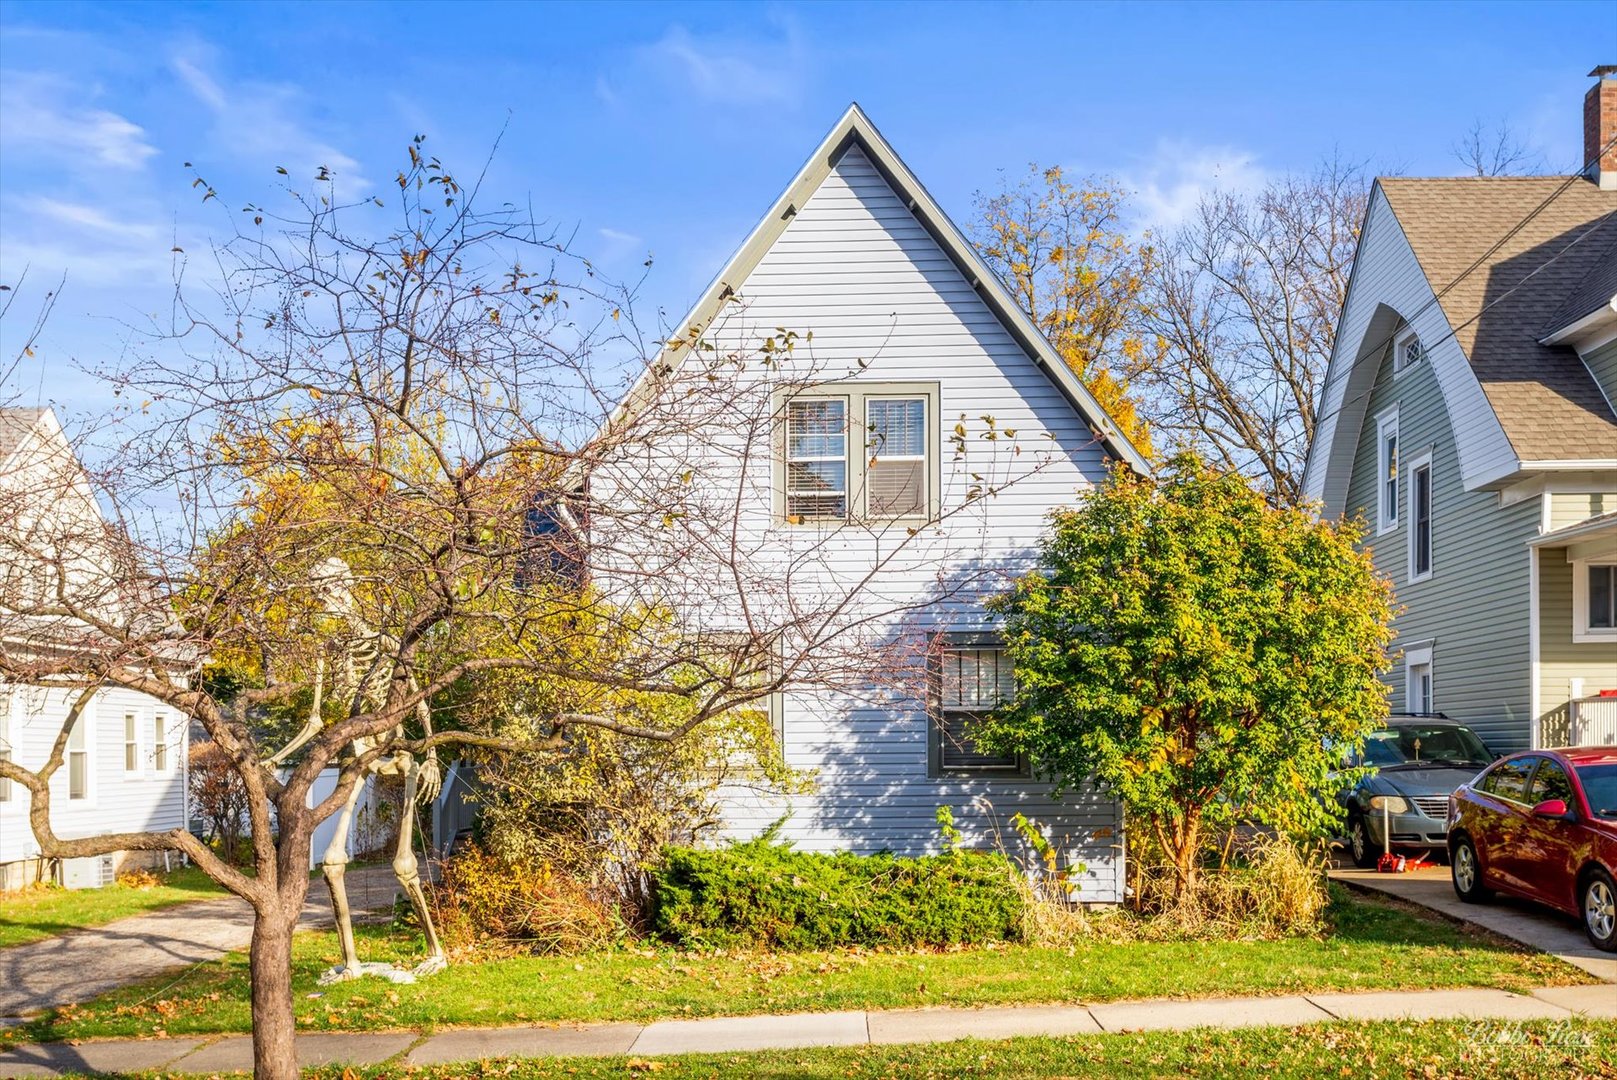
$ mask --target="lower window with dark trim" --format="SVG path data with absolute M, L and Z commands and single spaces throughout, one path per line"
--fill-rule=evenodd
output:
M 972 735 L 974 728 L 991 710 L 1011 699 L 1014 689 L 1011 661 L 1002 646 L 978 641 L 944 640 L 934 652 L 930 709 L 929 776 L 1027 777 L 1029 773 L 1027 755 L 987 753 L 978 747 Z

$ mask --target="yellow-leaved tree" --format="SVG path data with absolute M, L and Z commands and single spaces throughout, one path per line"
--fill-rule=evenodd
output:
M 1130 393 L 1130 380 L 1152 362 L 1155 338 L 1137 333 L 1144 285 L 1155 261 L 1150 241 L 1132 239 L 1123 226 L 1124 192 L 1107 181 L 1088 179 L 1076 185 L 1066 179 L 1061 168 L 1030 165 L 1028 173 L 1015 183 L 1005 182 L 996 194 L 978 193 L 973 240 L 987 262 L 1006 284 L 1018 302 L 1123 432 L 1144 454 L 1151 455 L 1151 434 Z

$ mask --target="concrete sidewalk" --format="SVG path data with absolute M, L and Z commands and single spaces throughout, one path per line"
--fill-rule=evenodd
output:
M 1617 984 L 1617 954 L 1603 952 L 1591 945 L 1577 920 L 1541 905 L 1501 895 L 1484 904 L 1463 903 L 1454 892 L 1448 867 L 1437 867 L 1399 874 L 1380 873 L 1374 870 L 1340 869 L 1330 871 L 1331 878 L 1349 886 L 1417 904 L 1453 920 L 1477 926 L 1505 938 L 1549 954 L 1604 981 Z
M 30 943 L 0 950 L 0 1017 L 15 1017 L 61 1005 L 86 1001 L 117 988 L 245 948 L 251 940 L 252 911 L 245 901 L 231 895 L 220 899 L 191 902 Z M 398 884 L 390 865 L 352 867 L 347 878 L 350 901 L 355 911 L 390 906 Z M 300 924 L 307 929 L 332 923 L 329 892 L 322 879 L 312 880 Z
M 1011 1006 L 976 1009 L 934 1008 L 910 1010 L 731 1017 L 624 1024 L 458 1029 L 427 1036 L 410 1032 L 299 1035 L 299 1057 L 305 1065 L 443 1064 L 487 1058 L 586 1055 L 660 1055 L 896 1043 L 919 1043 L 1048 1035 L 1093 1035 L 1150 1030 L 1305 1025 L 1339 1020 L 1450 1019 L 1510 1022 L 1583 1018 L 1617 1020 L 1617 988 L 1603 985 L 1544 988 L 1525 995 L 1490 989 L 1311 994 L 1279 997 L 1126 1001 L 1088 1005 Z M 251 1044 L 247 1036 L 25 1045 L 0 1055 L 0 1078 L 163 1069 L 183 1073 L 215 1073 L 251 1069 Z

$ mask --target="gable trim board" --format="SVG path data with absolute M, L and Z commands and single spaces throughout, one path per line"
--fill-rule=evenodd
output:
M 1016 302 L 969 241 L 927 191 L 855 102 L 849 107 L 774 204 L 703 293 L 680 326 L 681 337 L 668 344 L 641 374 L 614 417 L 643 396 L 660 373 L 675 371 L 691 349 L 682 346 L 705 334 L 805 203 L 824 182 L 849 150 L 858 147 L 1019 345 L 1035 361 L 1087 423 L 1108 453 L 1144 476 L 1151 471 L 1146 458 L 1123 433 Z
M 1469 491 L 1514 470 L 1516 460 L 1503 428 L 1491 407 L 1378 180 L 1372 191 L 1322 393 L 1319 423 L 1305 466 L 1304 491 L 1308 498 L 1321 503 L 1324 516 L 1337 517 L 1344 512 L 1352 466 L 1371 395 L 1388 349 L 1401 326 L 1408 325 L 1419 335 L 1451 416 L 1470 421 L 1453 425 L 1463 481 Z M 1373 282 L 1363 277 L 1372 272 L 1378 276 Z

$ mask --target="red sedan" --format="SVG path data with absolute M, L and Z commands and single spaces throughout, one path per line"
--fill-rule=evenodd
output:
M 1617 746 L 1528 751 L 1503 758 L 1453 793 L 1448 818 L 1448 838 L 1453 886 L 1461 901 L 1483 902 L 1496 890 L 1540 902 L 1581 919 L 1589 939 L 1602 950 L 1617 951 L 1617 783 Z

